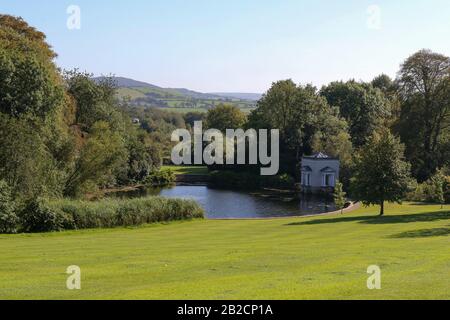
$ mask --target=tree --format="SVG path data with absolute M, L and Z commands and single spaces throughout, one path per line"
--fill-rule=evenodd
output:
M 436 198 L 439 204 L 441 204 L 441 209 L 443 209 L 443 205 L 445 204 L 444 192 L 443 187 L 443 183 L 438 183 L 440 184 L 436 185 Z
M 53 61 L 55 55 L 45 40 L 45 35 L 31 27 L 20 18 L 0 14 L 0 179 L 4 179 L 12 189 L 13 197 L 24 199 L 38 195 L 60 195 L 63 178 L 72 153 L 69 125 L 68 120 L 71 116 L 71 104 L 65 92 L 60 74 Z
M 431 177 L 427 182 L 428 186 L 427 190 L 429 191 L 427 197 L 428 195 L 429 200 L 435 202 L 439 204 L 441 204 L 441 209 L 445 203 L 445 198 L 444 187 L 446 178 L 442 172 L 441 170 L 438 170 L 436 174 Z
M 16 206 L 12 198 L 12 191 L 8 184 L 4 180 L 0 180 L 0 233 L 14 233 L 17 231 L 17 227 L 19 222 L 19 220 L 15 212 L 16 210 Z
M 341 167 L 340 170 L 340 182 L 347 188 L 349 187 L 353 162 L 353 147 L 350 135 L 347 131 L 347 125 L 346 121 L 339 117 L 339 111 L 331 108 L 329 109 L 334 111 L 335 116 L 331 116 L 323 113 L 319 118 L 324 118 L 324 120 L 319 122 L 327 125 L 325 126 L 321 126 L 320 130 L 317 130 L 312 139 L 312 144 L 313 152 L 323 152 L 330 156 L 339 158 Z
M 186 124 L 189 128 L 193 128 L 196 121 L 203 121 L 205 118 L 206 114 L 203 112 L 187 112 L 183 117 Z
M 63 88 L 55 82 L 52 78 L 51 72 L 33 56 L 19 57 L 17 55 L 0 50 L 0 111 L 15 117 L 25 114 L 45 118 L 48 114 L 56 109 L 63 101 Z
M 126 147 L 128 151 L 128 165 L 125 173 L 127 177 L 118 177 L 123 180 L 119 182 L 126 184 L 135 183 L 141 183 L 148 177 L 150 173 L 160 166 L 162 160 L 157 147 L 155 147 L 148 134 L 144 130 L 133 127 L 128 129 L 128 135 L 126 143 Z
M 89 131 L 95 122 L 100 121 L 106 121 L 117 127 L 122 125 L 115 96 L 116 88 L 112 78 L 103 77 L 97 83 L 92 79 L 90 74 L 86 73 L 81 73 L 76 70 L 71 71 L 66 71 L 64 75 L 67 91 L 75 101 L 76 107 L 76 116 L 75 123 L 85 131 Z
M 63 91 L 60 73 L 53 60 L 56 55 L 46 41 L 45 34 L 28 25 L 22 18 L 0 14 L 0 108 L 2 112 L 17 116 L 24 113 L 37 114 L 41 117 L 48 117 L 58 107 L 63 108 Z
M 52 59 L 56 57 L 56 54 L 46 42 L 46 38 L 45 34 L 28 25 L 22 18 L 13 16 L 0 14 L 0 38 L 3 38 L 8 41 L 4 44 L 9 48 L 15 48 L 20 50 L 29 51 L 31 46 L 33 50 L 38 51 L 47 58 Z M 17 43 L 21 37 L 21 42 L 26 45 L 18 46 Z
M 390 116 L 390 106 L 388 101 L 381 90 L 373 87 L 369 84 L 352 81 L 347 82 L 334 82 L 322 88 L 320 94 L 326 98 L 330 106 L 334 106 L 339 108 L 341 116 L 348 122 L 350 134 L 352 138 L 353 146 L 358 147 L 364 145 L 373 133 L 373 132 L 382 127 L 384 123 Z
M 373 87 L 378 89 L 382 91 L 387 97 L 396 91 L 395 84 L 393 80 L 387 75 L 386 74 L 382 74 L 372 79 L 371 84 Z
M 127 157 L 127 153 L 122 136 L 118 133 L 112 131 L 108 123 L 103 121 L 99 121 L 93 125 L 92 130 L 87 140 L 85 145 L 81 151 L 81 155 L 77 160 L 65 184 L 65 195 L 77 195 L 90 187 L 95 188 L 113 183 L 119 169 L 126 166 Z
M 0 179 L 4 179 L 12 189 L 14 198 L 27 199 L 40 195 L 51 196 L 57 196 L 61 195 L 61 186 L 64 175 L 64 170 L 58 167 L 58 163 L 56 159 L 49 150 L 43 137 L 45 133 L 41 123 L 39 126 L 31 126 L 28 119 L 19 119 L 0 113 Z
M 386 201 L 400 203 L 405 196 L 410 182 L 410 164 L 404 161 L 404 146 L 400 143 L 399 139 L 395 137 L 387 130 L 384 130 L 380 133 L 375 133 L 368 142 L 356 155 L 355 160 L 354 175 L 351 182 L 352 196 L 362 201 L 364 205 L 380 205 L 380 216 L 384 216 L 384 204 Z
M 406 155 L 413 165 L 412 169 L 415 176 L 419 181 L 425 181 L 433 175 L 438 167 L 442 166 L 447 159 L 449 154 L 445 155 L 445 146 L 448 141 L 450 126 L 450 58 L 446 56 L 426 50 L 422 50 L 410 56 L 402 65 L 397 80 L 402 107 L 398 128 L 402 140 L 406 145 Z
M 0 112 L 16 117 L 25 114 L 36 116 L 44 118 L 50 115 L 64 102 L 63 88 L 59 73 L 53 61 L 55 55 L 45 40 L 45 35 L 30 26 L 20 18 L 13 17 L 8 15 L 0 15 Z
M 154 111 L 155 117 L 148 121 L 148 132 L 132 124 L 130 117 L 116 99 L 116 87 L 112 77 L 103 77 L 95 82 L 88 73 L 81 73 L 77 71 L 66 72 L 62 75 L 52 59 L 57 56 L 46 42 L 45 34 L 36 30 L 20 18 L 0 14 L 0 180 L 4 180 L 11 189 L 13 200 L 21 202 L 41 196 L 46 197 L 59 197 L 63 195 L 77 195 L 88 189 L 114 185 L 140 182 L 146 178 L 149 172 L 161 163 L 161 151 L 171 147 L 167 142 L 170 138 L 169 133 L 185 124 L 181 114 Z
M 443 185 L 444 199 L 445 203 L 450 203 L 450 176 L 447 175 L 444 179 L 444 187 Z
M 338 153 L 342 150 L 348 150 L 347 122 L 341 118 L 337 108 L 331 108 L 324 97 L 319 95 L 316 88 L 310 85 L 305 86 L 297 85 L 291 80 L 282 80 L 274 83 L 258 102 L 256 110 L 252 111 L 249 117 L 248 127 L 256 129 L 280 129 L 280 168 L 282 172 L 298 175 L 298 166 L 302 155 L 312 153 L 316 147 L 325 147 Z M 335 136 L 340 136 L 334 141 L 340 145 L 331 146 L 330 139 Z
M 237 107 L 233 105 L 225 104 L 221 104 L 216 107 L 209 110 L 206 116 L 206 127 L 212 129 L 217 129 L 224 133 L 228 129 L 237 129 L 241 128 L 245 125 L 246 119 L 246 115 Z
M 346 202 L 346 194 L 343 190 L 343 184 L 339 182 L 337 184 L 336 182 L 334 193 L 333 195 L 335 204 L 337 209 L 341 210 L 341 214 L 343 214 L 343 210 L 345 206 Z

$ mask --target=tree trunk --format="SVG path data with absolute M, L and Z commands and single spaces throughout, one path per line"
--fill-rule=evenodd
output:
M 384 201 L 381 201 L 380 206 L 380 216 L 384 216 Z

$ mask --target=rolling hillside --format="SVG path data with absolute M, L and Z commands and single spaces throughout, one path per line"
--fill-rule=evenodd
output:
M 169 109 L 173 111 L 185 112 L 192 111 L 205 111 L 222 103 L 231 103 L 246 111 L 253 109 L 261 95 L 252 93 L 202 93 L 183 88 L 164 88 L 151 84 L 122 77 L 114 77 L 118 88 L 117 94 L 119 99 L 128 99 L 132 105 L 148 107 L 154 108 Z M 96 77 L 94 81 L 101 81 L 103 77 Z

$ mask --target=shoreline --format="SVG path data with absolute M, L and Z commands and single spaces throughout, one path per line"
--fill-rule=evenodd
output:
M 256 220 L 283 220 L 299 218 L 303 218 L 320 217 L 339 214 L 340 216 L 341 214 L 341 210 L 336 210 L 336 211 L 321 213 L 296 216 L 269 217 L 241 218 L 206 218 L 205 216 L 205 220 L 218 221 L 232 221 L 249 220 L 247 221 Z M 362 205 L 360 201 L 351 203 L 353 204 L 343 210 L 342 215 L 346 214 L 347 213 L 355 211 L 361 208 Z

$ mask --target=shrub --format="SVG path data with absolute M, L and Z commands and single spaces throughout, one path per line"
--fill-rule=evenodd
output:
M 12 198 L 12 194 L 11 189 L 7 183 L 3 180 L 0 180 L 0 233 L 13 233 L 17 232 L 17 228 L 19 220 L 15 212 L 16 206 Z
M 148 177 L 145 180 L 145 184 L 149 186 L 165 186 L 170 185 L 176 182 L 176 177 L 172 170 L 159 170 L 158 171 L 154 171 L 150 173 Z
M 46 200 L 42 198 L 37 198 L 28 202 L 28 203 L 22 211 L 20 215 L 23 232 L 42 232 L 59 231 L 65 229 L 73 229 L 75 226 L 74 222 L 71 216 L 56 208 L 52 208 Z
M 61 212 L 70 217 L 75 229 L 98 228 L 109 228 L 123 226 L 136 226 L 150 223 L 199 218 L 203 218 L 204 214 L 203 210 L 195 201 L 157 197 L 145 197 L 147 198 L 125 199 L 106 199 L 93 202 L 77 200 L 58 200 L 50 203 L 51 211 L 56 212 Z
M 424 183 L 416 185 L 413 191 L 408 194 L 407 200 L 434 203 L 439 203 L 441 204 L 450 202 L 450 177 L 444 176 L 442 172 L 438 171 L 437 173 Z
M 450 203 L 450 176 L 446 176 L 445 178 L 444 185 L 444 195 L 445 203 Z

